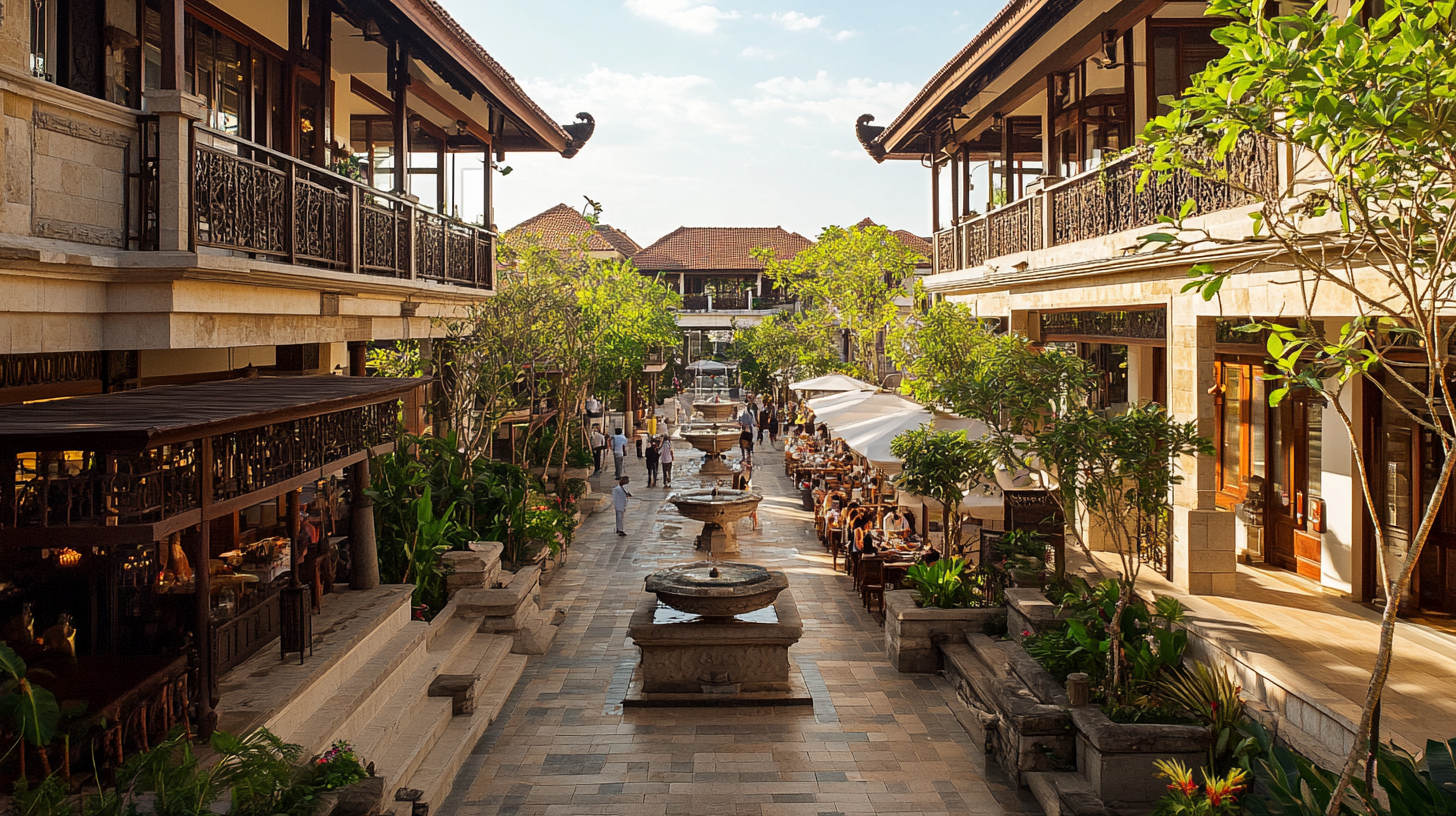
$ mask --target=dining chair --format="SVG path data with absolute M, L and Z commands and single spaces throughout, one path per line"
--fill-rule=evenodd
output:
M 884 558 L 880 556 L 865 556 L 860 559 L 860 569 L 861 577 L 859 588 L 863 605 L 869 611 L 884 611 L 885 597 L 885 581 Z M 878 608 L 872 608 L 871 600 L 878 599 Z

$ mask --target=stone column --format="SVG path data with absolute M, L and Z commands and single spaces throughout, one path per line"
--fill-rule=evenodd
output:
M 1214 457 L 1199 455 L 1184 457 L 1176 464 L 1184 480 L 1174 491 L 1173 582 L 1192 594 L 1233 595 L 1236 569 L 1234 514 L 1216 509 Z M 1215 318 L 1198 316 L 1190 297 L 1177 297 L 1169 304 L 1169 408 L 1175 420 L 1195 422 L 1199 434 L 1213 439 L 1215 430 L 1214 400 L 1208 392 L 1213 386 Z
M 351 533 L 350 537 L 351 559 L 350 586 L 352 590 L 366 590 L 378 588 L 380 581 L 376 536 L 372 501 L 365 492 L 370 483 L 369 461 L 365 459 L 351 468 Z
M 145 93 L 147 112 L 158 115 L 158 242 L 160 251 L 192 252 L 192 203 L 190 199 L 191 164 L 193 160 L 191 139 L 192 123 L 201 120 L 205 114 L 203 99 L 177 90 L 153 90 Z

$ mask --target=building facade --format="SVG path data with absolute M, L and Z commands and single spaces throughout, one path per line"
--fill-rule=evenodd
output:
M 1271 408 L 1265 395 L 1263 337 L 1233 331 L 1247 321 L 1305 313 L 1290 272 L 1266 265 L 1233 277 L 1212 302 L 1183 289 L 1193 263 L 1234 264 L 1254 253 L 1236 246 L 1172 254 L 1137 252 L 1140 236 L 1192 198 L 1199 207 L 1188 223 L 1226 239 L 1251 238 L 1253 202 L 1229 186 L 1183 174 L 1139 189 L 1135 140 L 1164 97 L 1177 95 L 1219 50 L 1203 3 L 1117 4 L 1108 0 L 1076 4 L 1014 0 L 931 80 L 904 111 L 883 127 L 868 113 L 855 123 L 860 141 L 874 160 L 915 160 L 930 166 L 934 271 L 924 282 L 933 295 L 964 304 L 1040 342 L 1061 344 L 1091 360 L 1103 377 L 1094 401 L 1109 410 L 1155 400 L 1215 442 L 1216 453 L 1180 461 L 1184 482 L 1175 491 L 1175 542 L 1167 568 L 1170 578 L 1192 593 L 1231 594 L 1238 560 L 1296 572 L 1328 592 L 1359 601 L 1377 600 L 1374 538 L 1354 474 L 1350 445 L 1332 406 L 1298 396 Z M 1342 407 L 1353 417 L 1376 478 L 1375 502 L 1392 531 L 1413 530 L 1424 480 L 1439 470 L 1438 449 L 1395 410 L 1383 410 L 1378 391 L 1347 388 Z M 1422 556 L 1415 592 L 1402 602 L 1432 612 L 1456 611 L 1456 541 L 1435 532 Z M 1281 189 L 1302 172 L 1296 157 L 1250 137 L 1226 160 L 1229 176 L 1254 189 Z M 1357 311 L 1347 295 L 1321 291 L 1311 316 L 1332 338 Z

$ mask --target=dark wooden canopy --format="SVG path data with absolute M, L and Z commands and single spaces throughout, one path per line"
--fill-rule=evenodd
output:
M 0 451 L 92 450 L 97 451 L 139 451 L 383 402 L 400 397 L 428 382 L 424 379 L 326 376 L 256 377 L 200 383 L 156 386 L 137 390 L 31 404 L 0 406 Z

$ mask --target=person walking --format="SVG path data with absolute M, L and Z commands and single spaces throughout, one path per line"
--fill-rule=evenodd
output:
M 601 430 L 600 424 L 593 424 L 589 440 L 593 456 L 594 464 L 594 468 L 593 475 L 600 473 L 602 464 L 602 458 L 603 452 L 608 448 L 607 439 Z
M 648 487 L 657 487 L 658 473 L 660 458 L 660 440 L 655 437 L 649 437 L 647 441 L 647 447 L 645 452 L 646 466 L 648 477 Z
M 766 423 L 771 447 L 776 447 L 780 421 L 779 409 L 775 406 L 770 406 L 768 413 L 768 419 Z
M 617 428 L 609 441 L 614 460 L 614 476 L 619 479 L 624 476 L 624 461 L 629 443 L 621 428 Z
M 626 486 L 629 482 L 629 477 L 621 476 L 618 480 L 618 485 L 612 490 L 612 498 L 615 515 L 616 531 L 617 536 L 625 536 L 624 523 L 624 517 L 628 499 L 633 495 L 627 491 Z M 618 461 L 620 462 L 620 455 Z
M 665 433 L 661 439 L 659 454 L 664 487 L 670 487 L 672 479 L 672 468 L 674 456 L 671 439 Z
M 756 441 L 761 444 L 763 440 L 763 437 L 766 432 L 772 409 L 770 403 L 764 402 L 759 408 L 757 414 L 757 437 Z
M 756 423 L 755 415 L 750 407 L 746 407 L 740 416 L 738 422 L 740 429 L 740 439 L 741 461 L 747 461 L 751 458 L 754 444 L 754 434 Z

